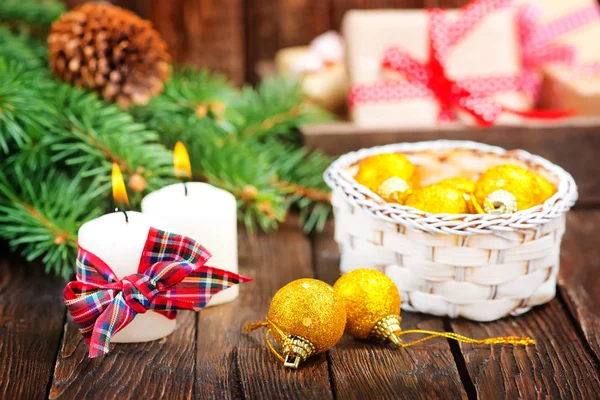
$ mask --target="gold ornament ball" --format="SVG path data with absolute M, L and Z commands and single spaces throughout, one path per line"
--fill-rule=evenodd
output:
M 344 302 L 347 315 L 346 332 L 355 338 L 364 339 L 373 335 L 373 330 L 379 322 L 391 316 L 398 317 L 398 327 L 399 329 L 400 296 L 397 288 L 392 280 L 380 271 L 369 269 L 358 269 L 347 273 L 340 277 L 334 285 L 335 294 Z
M 280 289 L 272 299 L 267 318 L 269 322 L 276 326 L 287 335 L 294 335 L 299 336 L 311 342 L 316 348 L 313 355 L 327 350 L 335 345 L 343 335 L 346 322 L 346 312 L 342 303 L 335 294 L 333 288 L 326 283 L 315 279 L 299 279 L 289 283 Z M 284 347 L 283 340 L 277 332 L 273 331 L 275 338 Z
M 355 177 L 356 181 L 365 186 L 382 197 L 387 202 L 403 203 L 411 190 L 420 187 L 420 177 L 417 168 L 404 155 L 396 153 L 388 153 L 371 156 L 366 158 L 359 163 L 359 169 Z
M 532 172 L 537 186 L 536 189 L 537 203 L 542 204 L 556 193 L 556 188 L 553 184 L 540 174 L 534 173 Z
M 501 213 L 508 213 L 530 208 L 538 204 L 538 199 L 536 195 L 537 184 L 533 174 L 529 171 L 523 168 L 510 164 L 506 164 L 490 168 L 483 173 L 476 183 L 474 194 L 477 201 L 488 212 L 492 212 L 497 211 Z
M 470 213 L 469 195 L 464 192 L 448 185 L 438 184 L 434 184 L 421 188 L 410 195 L 406 201 L 405 205 L 413 207 L 425 212 L 434 213 L 461 214 Z
M 439 185 L 448 186 L 459 190 L 466 193 L 471 194 L 474 192 L 475 186 L 475 182 L 467 178 L 463 177 L 453 177 L 455 178 L 450 178 L 442 180 L 437 183 Z

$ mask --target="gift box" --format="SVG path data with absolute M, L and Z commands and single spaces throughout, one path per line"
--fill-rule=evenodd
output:
M 551 62 L 541 66 L 544 78 L 540 98 L 540 105 L 544 108 L 559 108 L 576 110 L 579 115 L 600 115 L 600 38 L 600 13 L 598 3 L 594 0 L 574 0 L 570 1 L 556 0 L 522 0 L 517 2 L 522 12 L 528 8 L 530 13 L 534 14 L 532 21 L 534 25 L 531 43 L 524 43 L 532 48 L 547 49 L 562 47 L 573 50 L 573 57 L 557 62 Z
M 350 96 L 351 118 L 357 125 L 378 127 L 417 126 L 433 126 L 442 121 L 457 118 L 474 120 L 481 125 L 513 121 L 518 118 L 503 111 L 529 110 L 533 104 L 533 94 L 527 88 L 532 76 L 522 69 L 520 50 L 520 40 L 516 27 L 514 12 L 509 1 L 474 1 L 461 10 L 356 10 L 346 13 L 343 23 L 343 34 L 346 40 L 348 69 L 352 86 Z
M 277 52 L 275 60 L 277 72 L 282 75 L 302 77 L 303 92 L 309 99 L 332 112 L 339 113 L 345 107 L 349 84 L 344 59 L 344 48 L 341 37 L 336 32 L 328 32 L 314 39 L 309 46 L 299 46 L 286 48 Z
M 480 321 L 489 321 L 511 315 L 518 315 L 549 301 L 555 296 L 560 257 L 561 240 L 565 230 L 566 214 L 577 200 L 577 187 L 571 175 L 555 164 L 521 150 L 507 151 L 498 147 L 467 141 L 441 141 L 402 143 L 364 149 L 343 155 L 325 171 L 325 180 L 332 189 L 332 202 L 335 219 L 335 239 L 340 248 L 342 273 L 361 268 L 373 268 L 384 272 L 393 280 L 400 291 L 403 309 L 442 316 L 459 317 Z M 543 204 L 511 214 L 431 214 L 408 206 L 385 202 L 377 195 L 354 179 L 360 161 L 370 156 L 385 153 L 402 153 L 418 168 L 424 185 L 451 177 L 462 176 L 474 179 L 490 167 L 510 163 L 538 173 L 556 185 L 558 191 Z

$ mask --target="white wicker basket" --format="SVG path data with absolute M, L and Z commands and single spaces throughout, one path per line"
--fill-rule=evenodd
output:
M 342 272 L 365 267 L 382 270 L 395 281 L 401 295 L 403 309 L 444 316 L 459 317 L 480 321 L 489 321 L 510 315 L 518 315 L 552 299 L 555 294 L 561 241 L 565 228 L 566 213 L 577 200 L 577 187 L 571 175 L 561 168 L 540 157 L 518 150 L 507 151 L 501 148 L 465 141 L 432 141 L 427 142 L 396 144 L 366 149 L 346 154 L 334 162 L 325 173 L 325 180 L 333 190 L 332 200 L 335 217 L 335 238 L 340 247 Z M 408 206 L 386 203 L 374 193 L 354 180 L 358 161 L 370 155 L 391 152 L 403 153 L 420 168 L 423 185 L 454 176 L 465 176 L 475 180 L 487 168 L 509 162 L 540 173 L 558 186 L 558 192 L 542 205 L 508 215 L 429 214 Z

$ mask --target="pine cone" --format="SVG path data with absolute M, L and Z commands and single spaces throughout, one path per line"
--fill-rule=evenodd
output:
M 160 93 L 170 74 L 170 57 L 167 51 L 167 46 L 150 22 L 142 19 L 130 11 L 105 3 L 88 3 L 65 14 L 52 24 L 48 41 L 50 57 L 50 66 L 54 74 L 65 81 L 78 86 L 87 87 L 100 93 L 106 100 L 115 101 L 123 108 L 127 108 L 131 102 L 141 105 L 147 104 L 150 98 Z

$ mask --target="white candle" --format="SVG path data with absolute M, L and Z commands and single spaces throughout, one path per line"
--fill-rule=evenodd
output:
M 238 274 L 236 199 L 231 193 L 205 183 L 191 182 L 187 184 L 187 196 L 183 184 L 174 184 L 151 193 L 142 200 L 142 211 L 146 214 L 159 217 L 169 222 L 170 227 L 176 233 L 190 237 L 197 241 L 209 251 L 212 255 L 207 264 L 213 267 L 233 272 Z M 214 295 L 207 306 L 215 305 L 229 302 L 237 298 L 239 292 L 238 284 Z
M 139 261 L 145 244 L 150 227 L 169 231 L 168 226 L 157 218 L 131 211 L 127 211 L 129 221 L 126 224 L 125 215 L 121 212 L 107 214 L 86 223 L 80 229 L 78 235 L 78 244 L 84 249 L 92 253 L 105 262 L 119 279 L 138 272 Z M 176 326 L 176 320 L 170 320 L 161 314 L 151 311 L 142 314 L 138 314 L 129 324 L 111 338 L 111 342 L 119 343 L 143 342 L 159 339 L 168 335 L 173 332 Z

